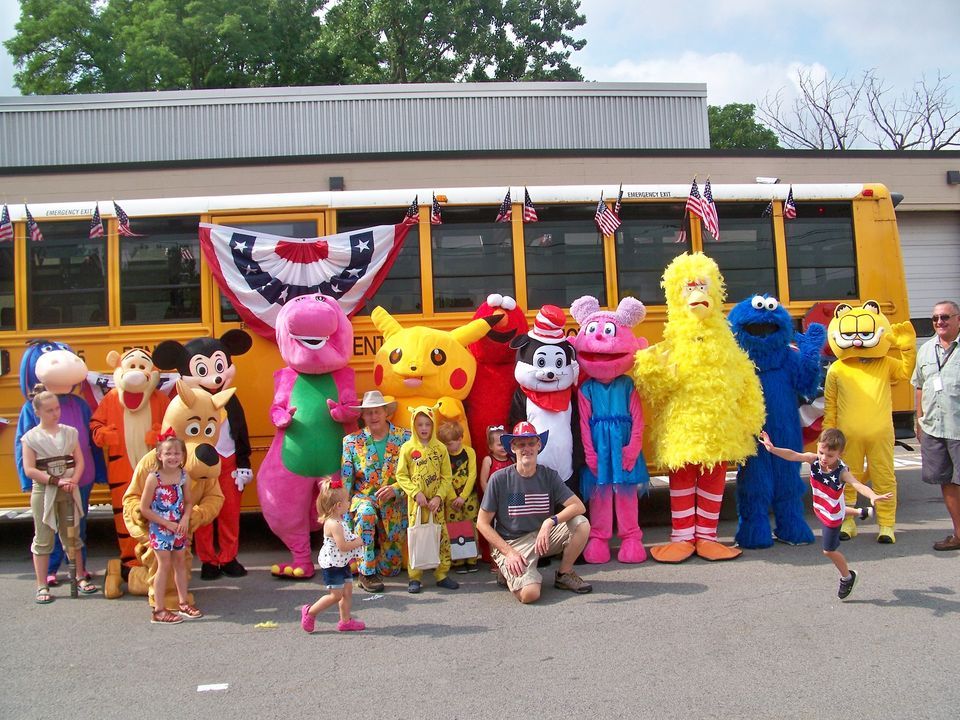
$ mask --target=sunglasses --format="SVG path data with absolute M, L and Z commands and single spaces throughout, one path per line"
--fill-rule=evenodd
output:
M 956 316 L 955 314 L 941 314 L 937 315 L 933 315 L 931 319 L 933 323 L 942 322 L 946 322 Z

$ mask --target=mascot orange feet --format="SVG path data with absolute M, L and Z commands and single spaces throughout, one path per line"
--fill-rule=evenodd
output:
M 664 563 L 680 563 L 688 559 L 698 549 L 692 542 L 684 541 L 679 542 L 673 542 L 651 548 L 650 553 L 656 561 Z
M 742 549 L 727 546 L 715 541 L 702 539 L 696 540 L 696 554 L 703 558 L 710 561 L 717 561 L 730 560 L 739 557 L 742 553 Z

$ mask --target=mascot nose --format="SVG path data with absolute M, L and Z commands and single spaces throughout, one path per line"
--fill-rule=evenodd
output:
M 216 376 L 214 379 L 214 384 L 219 387 L 222 384 L 223 380 L 221 376 Z
M 204 464 L 211 467 L 217 465 L 219 462 L 219 456 L 214 447 L 208 444 L 202 444 L 197 446 L 195 453 L 197 459 Z

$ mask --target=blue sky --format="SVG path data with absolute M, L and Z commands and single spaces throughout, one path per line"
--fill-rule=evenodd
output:
M 572 58 L 589 81 L 706 82 L 709 103 L 756 102 L 782 87 L 792 94 L 797 68 L 828 76 L 857 75 L 869 68 L 873 68 L 899 92 L 906 91 L 923 75 L 934 79 L 938 71 L 949 76 L 953 101 L 960 105 L 960 10 L 956 0 L 933 0 L 852 2 L 848 0 L 807 0 L 802 3 L 770 2 L 763 0 L 665 0 L 657 3 L 638 0 L 582 0 L 581 9 L 588 21 L 576 37 L 585 37 L 589 44 Z M 12 36 L 19 13 L 18 0 L 0 0 L 0 40 Z M 18 94 L 12 79 L 13 63 L 5 51 L 0 52 L 0 96 Z

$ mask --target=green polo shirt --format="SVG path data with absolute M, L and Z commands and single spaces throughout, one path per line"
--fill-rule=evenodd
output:
M 917 362 L 911 381 L 913 386 L 922 390 L 922 416 L 919 421 L 921 429 L 930 436 L 942 439 L 960 440 L 960 351 L 957 338 L 945 350 L 939 346 L 939 338 L 934 337 L 922 346 L 917 353 Z

